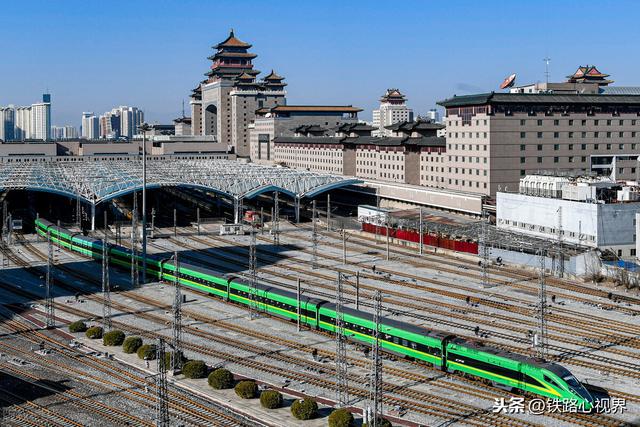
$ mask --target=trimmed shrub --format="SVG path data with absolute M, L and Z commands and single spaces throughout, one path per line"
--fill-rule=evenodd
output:
M 283 402 L 283 398 L 281 393 L 275 390 L 267 390 L 262 392 L 260 396 L 260 400 L 261 406 L 267 409 L 273 409 L 280 408 Z
M 300 420 L 308 420 L 316 417 L 318 410 L 318 406 L 314 399 L 306 398 L 302 400 L 296 400 L 292 403 L 291 408 L 291 412 L 294 417 Z
M 87 327 L 85 323 L 84 322 L 79 320 L 80 321 L 76 321 L 69 324 L 68 328 L 70 333 L 78 333 L 87 331 Z
M 341 409 L 334 410 L 329 416 L 328 419 L 328 427 L 355 427 L 355 421 L 352 413 L 342 407 Z
M 119 330 L 113 330 L 108 332 L 103 335 L 103 344 L 106 346 L 118 346 L 122 345 L 125 339 L 125 333 Z
M 208 384 L 214 389 L 220 390 L 221 389 L 228 389 L 233 387 L 234 383 L 234 378 L 232 373 L 228 369 L 220 368 L 213 371 L 208 377 Z
M 393 427 L 391 422 L 385 418 L 378 418 L 377 421 L 377 425 L 381 427 Z M 363 422 L 362 427 L 367 427 L 367 424 Z
M 191 360 L 184 363 L 182 370 L 183 375 L 187 378 L 194 379 L 200 378 L 204 378 L 207 376 L 208 368 L 204 361 L 198 360 Z
M 145 344 L 138 348 L 137 352 L 136 352 L 139 358 L 142 359 L 151 360 L 155 360 L 156 356 L 156 345 L 154 344 Z
M 165 366 L 167 371 L 171 369 L 171 360 L 173 353 L 174 352 L 166 352 L 165 355 Z M 183 366 L 188 360 L 183 354 L 182 356 L 182 360 Z M 205 375 L 199 378 L 203 378 L 206 376 L 206 372 Z
M 91 339 L 97 339 L 102 338 L 103 332 L 103 328 L 98 326 L 94 326 L 89 328 L 86 330 L 86 336 Z
M 143 343 L 142 338 L 134 336 L 130 336 L 125 339 L 123 343 L 123 349 L 124 353 L 129 354 L 135 353 L 142 345 Z
M 241 398 L 246 399 L 250 399 L 254 398 L 258 396 L 258 387 L 255 381 L 249 380 L 245 380 L 239 382 L 235 387 L 235 393 Z

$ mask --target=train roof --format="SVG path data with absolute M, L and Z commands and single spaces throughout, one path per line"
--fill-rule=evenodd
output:
M 561 377 L 564 377 L 572 374 L 568 370 L 560 365 L 542 360 L 537 358 L 530 357 L 489 346 L 484 345 L 482 342 L 469 340 L 459 337 L 451 340 L 451 343 L 487 353 L 497 356 L 538 367 L 552 372 Z
M 405 330 L 405 331 L 442 340 L 446 337 L 452 335 L 439 331 L 434 331 L 421 326 L 416 325 L 400 321 L 386 317 L 381 317 L 379 322 L 384 325 L 399 329 Z M 342 312 L 353 316 L 362 318 L 369 321 L 373 322 L 373 314 L 368 312 L 358 310 L 348 307 L 342 307 Z M 334 303 L 328 303 L 323 306 L 335 311 L 336 307 Z
M 297 294 L 293 292 L 280 288 L 273 286 L 257 283 L 256 288 L 260 290 L 281 296 L 293 299 L 297 299 Z M 302 303 L 303 302 L 310 303 L 316 305 L 326 303 L 326 300 L 317 298 L 309 297 L 302 295 L 300 299 Z M 234 275 L 235 274 L 230 274 L 226 276 L 235 276 L 237 277 L 234 281 L 248 286 L 250 284 L 248 279 Z

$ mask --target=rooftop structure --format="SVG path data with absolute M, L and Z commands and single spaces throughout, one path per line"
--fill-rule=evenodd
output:
M 588 65 L 584 66 L 580 66 L 572 75 L 567 76 L 569 83 L 594 83 L 600 86 L 605 86 L 614 82 L 611 80 L 607 80 L 608 74 L 604 74 L 597 70 L 596 66 L 592 65 Z
M 391 136 L 391 132 L 388 130 L 388 126 L 400 122 L 413 120 L 413 111 L 406 106 L 406 97 L 397 88 L 387 89 L 386 94 L 381 97 L 379 108 L 373 111 L 372 124 L 375 129 L 373 136 Z

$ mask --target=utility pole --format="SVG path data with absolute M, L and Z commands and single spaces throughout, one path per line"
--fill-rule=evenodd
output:
M 174 234 L 174 238 L 178 237 L 177 236 L 177 210 L 175 207 L 173 210 L 173 222 Z
M 560 279 L 564 276 L 564 264 L 563 241 L 563 230 L 562 226 L 563 222 L 562 215 L 562 208 L 561 205 L 558 209 L 558 225 L 557 229 L 558 233 L 557 242 L 557 274 Z
M 536 352 L 536 356 L 544 360 L 547 352 L 547 320 L 546 316 L 547 306 L 545 275 L 545 261 L 546 251 L 541 248 L 538 251 L 540 265 L 539 280 L 539 289 L 538 296 L 539 298 L 537 310 L 538 326 L 538 331 L 534 336 L 534 344 Z
M 249 293 L 250 295 L 250 302 L 249 306 L 250 314 L 250 319 L 252 320 L 259 317 L 258 314 L 257 287 L 257 267 L 256 244 L 256 236 L 255 223 L 252 219 L 251 226 L 251 231 L 249 253 L 249 263 L 250 285 Z
M 272 218 L 273 224 L 273 240 L 275 246 L 279 246 L 279 193 L 277 190 L 274 194 L 274 217 Z
M 301 282 L 299 278 L 297 278 L 297 287 L 296 285 L 297 293 L 297 332 L 301 332 Z
M 346 236 L 346 232 L 343 227 L 342 232 L 342 236 L 343 256 L 343 265 L 346 265 L 347 263 L 347 257 Z
M 182 347 L 182 333 L 181 312 L 182 298 L 181 289 L 179 281 L 179 267 L 178 252 L 174 251 L 174 265 L 175 269 L 174 280 L 174 285 L 175 289 L 173 307 L 172 342 L 173 352 L 172 354 L 171 367 L 174 374 L 182 368 L 182 358 L 183 354 Z
M 76 198 L 76 224 L 78 228 L 81 228 L 81 204 L 80 195 L 78 194 Z
M 380 355 L 380 345 L 379 341 L 380 329 L 380 321 L 382 309 L 382 294 L 378 289 L 374 295 L 374 305 L 373 322 L 375 325 L 373 333 L 371 365 L 369 380 L 369 399 L 367 419 L 367 426 L 377 427 L 381 419 L 383 410 L 382 403 L 383 388 L 382 373 L 382 359 Z
M 317 255 L 318 249 L 318 240 L 317 225 L 317 221 L 316 200 L 313 200 L 312 205 L 312 244 L 313 248 L 312 253 L 312 269 L 318 269 L 318 253 Z
M 260 209 L 260 234 L 264 234 L 264 209 L 262 206 Z
M 419 207 L 419 254 L 423 256 L 423 220 L 422 209 L 423 208 Z
M 156 381 L 156 427 L 169 427 L 168 393 L 165 360 L 165 340 L 160 336 L 158 339 L 156 353 L 157 368 Z
M 152 217 L 151 226 L 151 237 L 152 239 L 155 238 L 155 220 L 156 212 L 155 207 L 153 207 L 151 213 Z
M 485 289 L 489 286 L 489 278 L 487 269 L 489 260 L 489 250 L 488 246 L 489 242 L 488 233 L 488 228 L 486 215 L 486 211 L 483 209 L 482 211 L 480 243 L 482 247 L 482 284 Z
M 356 271 L 356 310 L 359 310 L 360 306 L 359 305 L 359 301 L 360 281 L 360 276 L 359 271 L 360 270 Z
M 349 400 L 346 347 L 346 340 L 344 334 L 344 322 L 342 310 L 343 305 L 342 282 L 342 273 L 338 272 L 337 275 L 336 298 L 336 321 L 335 325 L 336 347 L 336 375 L 337 379 L 336 384 L 336 407 L 343 407 L 347 405 Z
M 105 209 L 104 214 L 104 236 L 103 243 L 102 266 L 102 283 L 103 305 L 103 314 L 102 318 L 103 324 L 103 330 L 106 332 L 111 330 L 112 327 L 111 314 L 112 316 L 110 290 L 109 265 L 109 253 L 107 229 L 107 212 Z
M 53 260 L 53 247 L 51 239 L 50 230 L 47 231 L 48 251 L 47 268 L 46 272 L 45 293 L 46 323 L 45 321 L 46 328 L 51 328 L 55 327 L 55 313 L 52 288 L 53 286 L 52 270 Z
M 131 284 L 132 288 L 137 288 L 139 285 L 139 274 L 138 270 L 137 247 L 137 218 L 138 214 L 137 209 L 137 196 L 134 191 L 133 204 L 132 216 L 131 239 Z
M 200 235 L 200 207 L 197 207 L 196 213 L 197 219 L 197 234 Z
M 379 242 L 379 226 L 381 221 L 380 220 L 380 210 L 379 212 L 380 206 L 380 198 L 378 194 L 376 194 L 376 206 L 375 227 L 375 240 L 376 246 Z
M 7 206 L 7 201 L 3 199 L 2 220 L 2 239 L 5 243 L 7 240 L 8 225 Z
M 331 231 L 330 224 L 331 211 L 330 210 L 330 193 L 327 193 L 327 215 L 327 232 Z

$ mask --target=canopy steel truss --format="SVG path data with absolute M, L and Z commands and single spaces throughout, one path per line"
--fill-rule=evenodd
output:
M 227 195 L 235 199 L 250 198 L 265 192 L 279 191 L 298 198 L 315 195 L 327 190 L 361 182 L 358 180 L 301 170 L 277 167 L 272 167 L 221 159 L 202 159 L 167 158 L 160 160 L 147 160 L 147 188 L 182 186 L 203 188 Z M 30 190 L 56 193 L 83 200 L 93 205 L 142 188 L 142 164 L 140 160 L 131 159 L 117 160 L 97 160 L 74 162 L 26 162 L 4 163 L 0 171 L 0 190 Z

